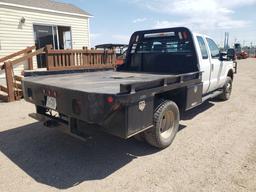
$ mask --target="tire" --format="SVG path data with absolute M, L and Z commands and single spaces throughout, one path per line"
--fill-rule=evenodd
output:
M 220 99 L 224 101 L 229 100 L 231 95 L 232 89 L 232 81 L 231 77 L 228 76 L 226 79 L 226 82 L 223 88 L 221 89 L 223 89 L 223 93 L 219 96 L 219 100 Z
M 159 106 L 155 109 L 154 116 L 154 127 L 146 131 L 145 130 L 144 136 L 145 134 L 145 140 L 151 145 L 158 148 L 163 149 L 169 146 L 173 141 L 179 128 L 179 124 L 180 116 L 178 107 L 175 102 L 169 101 L 165 101 L 158 105 Z

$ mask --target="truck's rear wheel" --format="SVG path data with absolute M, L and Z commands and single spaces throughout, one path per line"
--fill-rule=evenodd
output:
M 168 147 L 173 141 L 178 131 L 180 118 L 178 106 L 173 102 L 171 101 L 166 101 L 162 103 L 156 108 L 154 115 L 154 127 L 146 131 L 144 135 L 147 142 L 152 145 L 158 148 L 162 149 Z
M 226 82 L 223 88 L 223 92 L 219 97 L 220 99 L 224 101 L 229 100 L 230 96 L 231 96 L 232 88 L 232 81 L 231 77 L 228 76 L 226 79 Z

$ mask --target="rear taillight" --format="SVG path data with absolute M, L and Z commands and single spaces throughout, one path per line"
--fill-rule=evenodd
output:
M 114 100 L 112 96 L 108 96 L 110 97 L 107 97 L 107 102 L 111 104 L 111 102 L 112 104 Z

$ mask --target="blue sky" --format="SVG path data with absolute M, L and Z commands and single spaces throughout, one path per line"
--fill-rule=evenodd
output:
M 249 46 L 251 42 L 256 46 L 256 0 L 182 0 L 100 0 L 58 0 L 60 1 L 73 4 L 91 13 L 94 17 L 90 19 L 91 40 L 92 45 L 103 43 L 128 43 L 130 35 L 136 30 L 180 26 L 186 26 L 192 29 L 192 31 L 197 32 L 204 33 L 211 36 L 216 40 L 218 44 L 222 45 L 224 40 L 224 33 L 229 31 L 230 37 L 230 44 L 232 44 L 236 41 Z

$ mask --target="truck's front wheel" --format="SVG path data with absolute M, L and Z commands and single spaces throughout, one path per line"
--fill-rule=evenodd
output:
M 224 101 L 229 100 L 230 96 L 231 96 L 232 88 L 232 81 L 231 77 L 228 76 L 226 80 L 226 82 L 223 88 L 223 92 L 219 97 L 220 99 Z
M 171 101 L 163 101 L 156 109 L 154 115 L 154 128 L 150 129 L 145 132 L 145 138 L 148 143 L 154 146 L 162 149 L 168 147 L 173 141 L 178 131 L 180 118 L 178 106 L 173 102 Z

